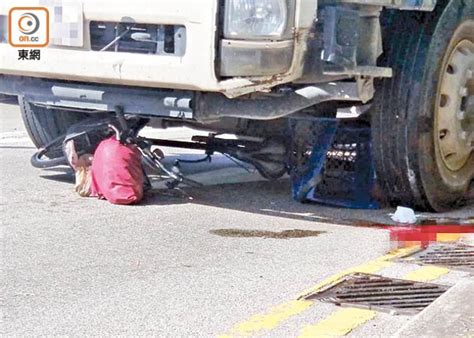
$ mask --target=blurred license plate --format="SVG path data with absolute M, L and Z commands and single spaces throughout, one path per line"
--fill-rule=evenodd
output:
M 58 46 L 83 47 L 84 43 L 83 28 L 84 28 L 83 5 L 81 1 L 54 1 L 46 0 L 45 3 L 49 9 L 50 13 L 50 18 L 51 44 Z

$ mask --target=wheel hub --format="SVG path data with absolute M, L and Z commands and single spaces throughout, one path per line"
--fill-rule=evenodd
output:
M 459 171 L 465 166 L 474 150 L 474 43 L 468 40 L 462 40 L 452 51 L 448 58 L 444 71 L 441 77 L 440 90 L 438 95 L 436 116 L 437 118 L 437 140 L 443 163 L 450 171 Z

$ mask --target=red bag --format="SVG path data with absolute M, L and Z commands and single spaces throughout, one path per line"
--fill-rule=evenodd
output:
M 113 204 L 126 205 L 137 203 L 143 198 L 143 188 L 145 179 L 141 164 L 141 154 L 135 145 L 122 145 L 114 136 L 101 142 L 95 152 L 92 164 L 92 188 L 93 196 L 104 198 Z

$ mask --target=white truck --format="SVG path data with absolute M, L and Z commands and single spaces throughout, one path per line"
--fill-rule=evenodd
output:
M 70 125 L 93 114 L 113 113 L 118 107 L 127 116 L 143 116 L 154 127 L 186 126 L 221 133 L 231 133 L 242 139 L 261 140 L 261 151 L 252 150 L 245 160 L 255 164 L 265 177 L 276 178 L 297 167 L 307 152 L 291 157 L 292 143 L 312 143 L 311 134 L 296 134 L 288 131 L 288 120 L 300 118 L 314 124 L 323 116 L 337 117 L 342 110 L 351 111 L 370 124 L 377 179 L 387 202 L 440 212 L 462 204 L 474 179 L 474 0 L 105 0 L 2 0 L 0 4 L 0 93 L 18 96 L 25 125 L 35 145 L 41 147 L 67 130 Z M 41 60 L 19 60 L 19 49 L 9 44 L 9 35 L 15 27 L 8 24 L 11 8 L 45 6 L 53 16 L 50 25 L 52 39 L 47 47 L 41 49 Z

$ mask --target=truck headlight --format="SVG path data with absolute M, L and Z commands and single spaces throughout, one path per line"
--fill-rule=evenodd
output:
M 224 36 L 228 39 L 281 39 L 288 31 L 289 19 L 292 9 L 289 4 L 289 0 L 226 0 L 225 7 Z

